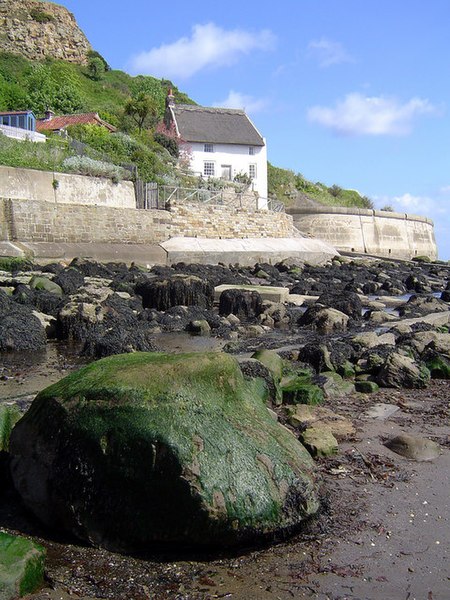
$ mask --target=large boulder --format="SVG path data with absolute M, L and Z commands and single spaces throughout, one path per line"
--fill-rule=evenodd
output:
M 144 308 L 153 308 L 164 311 L 172 307 L 181 305 L 188 306 L 196 306 L 202 308 L 211 309 L 213 305 L 214 295 L 214 288 L 209 282 L 194 275 L 186 275 L 176 274 L 169 278 L 155 279 L 146 279 L 136 284 L 135 292 L 142 297 L 142 301 Z
M 228 354 L 214 352 L 171 355 L 160 353 L 136 353 L 111 357 L 93 363 L 39 393 L 29 410 L 13 430 L 10 440 L 11 470 L 14 483 L 25 504 L 47 525 L 68 531 L 93 544 L 120 551 L 140 550 L 155 542 L 181 543 L 203 545 L 230 545 L 254 540 L 292 529 L 318 509 L 311 459 L 305 449 L 288 430 L 274 421 L 265 405 L 266 390 L 262 379 L 246 381 L 236 360 Z
M 307 309 L 305 313 L 299 318 L 298 323 L 301 326 L 308 326 L 323 334 L 328 334 L 337 331 L 346 331 L 349 317 L 344 313 L 336 309 L 325 307 L 317 303 Z
M 418 365 L 410 358 L 394 352 L 388 356 L 377 377 L 377 383 L 382 386 L 393 388 L 423 388 L 427 386 L 430 379 L 430 371 L 423 365 Z

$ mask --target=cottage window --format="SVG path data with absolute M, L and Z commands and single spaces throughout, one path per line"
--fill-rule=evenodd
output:
M 248 150 L 248 154 L 253 156 L 254 154 L 255 148 L 253 146 L 249 146 Z
M 249 171 L 248 173 L 250 178 L 252 179 L 256 179 L 257 175 L 257 171 L 256 164 L 250 164 L 249 167 Z
M 215 163 L 210 161 L 204 161 L 203 175 L 208 177 L 213 176 L 215 176 Z
M 204 152 L 206 152 L 210 153 L 214 152 L 214 145 L 211 143 L 205 143 L 204 146 Z

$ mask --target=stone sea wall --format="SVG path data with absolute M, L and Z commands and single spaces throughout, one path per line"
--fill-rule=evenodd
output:
M 87 54 L 91 48 L 89 41 L 79 27 L 73 15 L 65 7 L 49 2 L 43 2 L 39 0 L 0 0 L 0 50 L 21 55 L 31 60 L 42 60 L 48 57 L 80 64 L 87 64 Z
M 206 208 L 199 205 L 191 205 L 187 207 L 172 207 L 171 211 L 121 208 L 75 204 L 63 204 L 33 200 L 0 198 L 0 241 L 76 243 L 81 242 L 136 244 L 157 244 L 173 237 L 242 238 L 274 237 L 279 238 L 292 236 L 292 221 L 290 217 L 265 211 L 256 213 L 241 209 L 227 209 L 223 207 L 212 207 Z
M 335 246 L 337 250 L 387 256 L 395 258 L 410 259 L 416 256 L 427 256 L 433 259 L 437 259 L 437 248 L 435 239 L 433 222 L 425 217 L 401 213 L 363 209 L 339 207 L 322 207 L 318 208 L 298 208 L 288 209 L 289 214 L 293 216 L 295 227 L 304 234 L 320 238 Z

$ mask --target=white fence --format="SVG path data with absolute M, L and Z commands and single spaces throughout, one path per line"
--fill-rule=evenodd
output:
M 21 140 L 27 140 L 37 142 L 45 142 L 47 137 L 43 134 L 34 131 L 30 131 L 23 129 L 0 124 L 0 133 L 1 133 L 8 137 Z

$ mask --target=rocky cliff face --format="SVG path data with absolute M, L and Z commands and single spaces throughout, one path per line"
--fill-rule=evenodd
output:
M 22 55 L 30 60 L 42 60 L 47 57 L 83 64 L 87 63 L 87 54 L 91 48 L 89 42 L 84 34 L 78 26 L 74 17 L 65 7 L 55 4 L 38 0 L 0 0 L 0 51 L 4 51 Z

